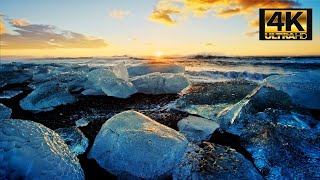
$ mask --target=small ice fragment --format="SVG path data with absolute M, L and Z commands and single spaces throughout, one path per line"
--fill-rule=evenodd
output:
M 1 92 L 0 93 L 0 99 L 10 99 L 22 93 L 24 91 L 18 90 L 6 90 Z

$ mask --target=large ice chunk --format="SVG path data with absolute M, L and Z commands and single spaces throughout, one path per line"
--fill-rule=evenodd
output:
M 0 104 L 0 120 L 3 119 L 7 119 L 11 117 L 12 110 L 1 103 Z
M 173 94 L 181 92 L 184 89 L 189 86 L 189 82 L 187 78 L 183 75 L 179 74 L 151 73 L 153 74 L 149 74 L 141 76 L 136 77 L 131 80 L 134 85 L 138 90 L 138 92 L 148 94 Z
M 320 109 L 320 71 L 308 71 L 310 72 L 306 72 L 298 73 L 290 75 L 274 76 L 270 77 L 267 79 L 268 83 L 271 87 L 273 87 L 278 90 L 280 90 L 286 93 L 292 98 L 293 102 L 302 106 L 313 109 Z
M 106 95 L 121 98 L 126 98 L 133 94 L 137 92 L 136 88 L 134 87 L 132 83 L 129 82 L 117 77 L 113 71 L 106 69 L 97 69 L 93 70 L 88 73 L 88 77 L 89 85 L 86 86 L 90 86 L 90 82 L 93 86 L 88 89 L 102 90 Z
M 42 125 L 31 121 L 23 120 L 14 120 L 10 119 L 1 121 L 0 126 L 0 179 L 84 179 L 84 173 L 77 158 L 72 153 L 64 142 L 57 133 Z
M 128 175 L 127 178 L 131 176 L 136 177 L 150 179 L 154 179 L 167 173 L 174 168 L 175 164 L 179 161 L 184 154 L 187 146 L 187 140 L 182 134 L 157 122 L 142 114 L 134 111 L 126 111 L 114 116 L 105 122 L 95 140 L 92 148 L 88 156 L 95 159 L 99 165 L 114 174 L 124 178 L 123 176 Z
M 67 87 L 70 92 L 76 92 L 84 89 L 85 83 L 87 80 L 86 74 L 89 72 L 90 68 L 85 66 L 65 65 L 66 66 L 56 65 L 52 66 L 46 65 L 42 65 L 35 68 L 33 78 L 33 83 L 29 84 L 29 88 L 30 87 L 34 89 L 43 84 L 48 82 L 57 81 L 61 84 L 63 84 Z
M 124 64 L 123 63 L 113 66 L 111 66 L 109 67 L 112 72 L 119 78 L 124 80 L 127 81 L 129 80 L 129 76 L 128 71 Z
M 143 65 L 133 66 L 128 68 L 128 70 L 130 77 L 137 76 L 145 75 L 151 73 L 157 72 L 162 73 L 183 73 L 185 72 L 185 68 L 182 66 L 177 65 L 173 64 L 141 64 Z
M 48 111 L 53 110 L 53 108 L 57 106 L 75 102 L 76 100 L 75 96 L 70 95 L 66 87 L 56 82 L 48 82 L 41 85 L 34 90 L 25 98 L 20 101 L 20 105 L 24 110 L 39 111 Z
M 17 70 L 19 71 L 7 72 L 0 72 L 0 81 L 2 81 L 6 83 L 7 84 L 13 84 L 24 83 L 30 80 L 31 80 L 32 76 L 28 71 L 24 70 Z M 3 84 L 2 86 L 4 86 Z
M 22 67 L 20 67 L 18 63 L 12 63 L 8 64 L 1 64 L 0 69 L 0 86 L 4 86 L 6 84 L 10 84 L 24 83 L 31 79 L 32 78 L 32 74 L 27 70 L 26 70 Z M 4 84 L 2 83 L 6 83 Z
M 58 67 L 56 67 L 52 65 L 38 65 L 33 67 L 32 70 L 33 75 L 32 80 L 36 82 L 44 82 L 49 80 L 53 78 L 55 78 Z M 61 72 L 60 73 L 61 75 Z

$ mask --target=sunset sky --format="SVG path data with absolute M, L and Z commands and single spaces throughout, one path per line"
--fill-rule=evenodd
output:
M 284 1 L 272 0 L 94 0 L 90 1 L 78 0 L 57 1 L 35 0 L 0 0 L 0 17 L 1 49 L 0 56 L 66 56 L 77 57 L 81 56 L 142 55 L 185 55 L 205 53 L 210 54 L 237 56 L 276 55 L 320 55 L 320 0 L 302 0 L 298 1 L 290 0 Z M 313 41 L 260 41 L 258 37 L 258 14 L 259 8 L 271 8 L 273 7 L 286 8 L 290 7 L 313 8 Z

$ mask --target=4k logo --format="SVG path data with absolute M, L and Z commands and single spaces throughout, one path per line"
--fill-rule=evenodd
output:
M 260 19 L 259 23 L 260 27 L 260 40 L 312 40 L 312 9 L 260 9 Z

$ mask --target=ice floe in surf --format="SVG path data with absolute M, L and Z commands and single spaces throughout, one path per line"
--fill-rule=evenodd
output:
M 90 89 L 94 88 L 94 89 L 99 91 L 99 90 L 103 91 L 106 95 L 121 98 L 126 98 L 137 92 L 136 88 L 135 88 L 131 82 L 129 82 L 117 77 L 115 73 L 114 74 L 111 70 L 105 69 L 97 69 L 90 71 L 88 74 L 88 83 L 92 83 Z M 90 86 L 90 85 L 91 84 L 87 85 Z
M 295 74 L 276 76 L 269 77 L 267 80 L 267 84 L 270 86 L 276 88 L 274 89 L 280 90 L 286 93 L 292 98 L 293 102 L 302 106 L 305 107 L 313 109 L 320 109 L 320 71 L 308 71 L 310 72 L 295 73 Z
M 122 63 L 114 66 L 111 66 L 109 67 L 110 69 L 117 77 L 126 81 L 129 81 L 129 76 L 128 71 L 124 64 Z
M 48 82 L 43 84 L 42 84 L 34 90 L 25 98 L 20 101 L 20 106 L 25 110 L 29 110 L 37 112 L 40 111 L 48 111 L 53 110 L 53 108 L 57 106 L 75 102 L 76 98 L 69 93 L 67 87 L 62 84 L 60 84 L 57 82 Z
M 29 86 L 33 89 L 37 88 L 40 85 L 49 81 L 57 81 L 61 84 L 63 84 L 67 87 L 70 92 L 75 92 L 84 89 L 85 83 L 87 80 L 86 74 L 92 69 L 86 66 L 61 66 L 63 67 L 50 65 L 43 66 L 45 65 L 40 65 L 35 69 L 37 70 L 33 70 L 34 75 L 33 76 L 33 83 L 29 84 Z
M 189 86 L 189 82 L 187 78 L 183 75 L 179 74 L 157 73 L 152 73 L 146 75 L 134 77 L 131 81 L 138 90 L 138 92 L 148 94 L 175 94 L 180 92 L 184 89 Z
M 19 71 L 5 72 L 0 72 L 0 81 L 2 81 L 1 86 L 4 86 L 8 84 L 14 84 L 25 83 L 32 79 L 32 74 L 25 70 L 17 70 Z
M 128 68 L 128 72 L 130 76 L 130 77 L 137 76 L 145 75 L 151 73 L 159 72 L 160 73 L 184 73 L 185 71 L 185 67 L 173 64 L 141 64 L 143 65 L 139 65 L 133 66 Z
M 146 76 L 141 76 L 132 82 L 138 82 L 135 87 L 129 80 L 129 77 L 127 69 L 123 64 L 105 67 L 95 67 L 79 66 L 48 64 L 50 65 L 40 65 L 30 68 L 33 75 L 33 82 L 27 86 L 35 90 L 19 103 L 24 110 L 41 111 L 46 111 L 51 110 L 56 106 L 75 102 L 75 98 L 69 93 L 80 92 L 84 95 L 106 95 L 121 98 L 126 98 L 139 91 L 136 89 L 139 88 L 140 92 L 150 94 L 155 94 L 178 93 L 188 85 L 188 80 L 183 75 L 169 74 L 153 74 Z M 150 86 L 148 90 L 141 86 Z
M 191 81 L 195 83 L 214 82 L 231 80 L 234 79 L 242 79 L 259 82 L 272 75 L 274 74 L 253 73 L 244 71 L 245 72 L 239 72 L 229 71 L 223 72 L 225 71 L 186 71 L 186 75 L 190 80 Z

